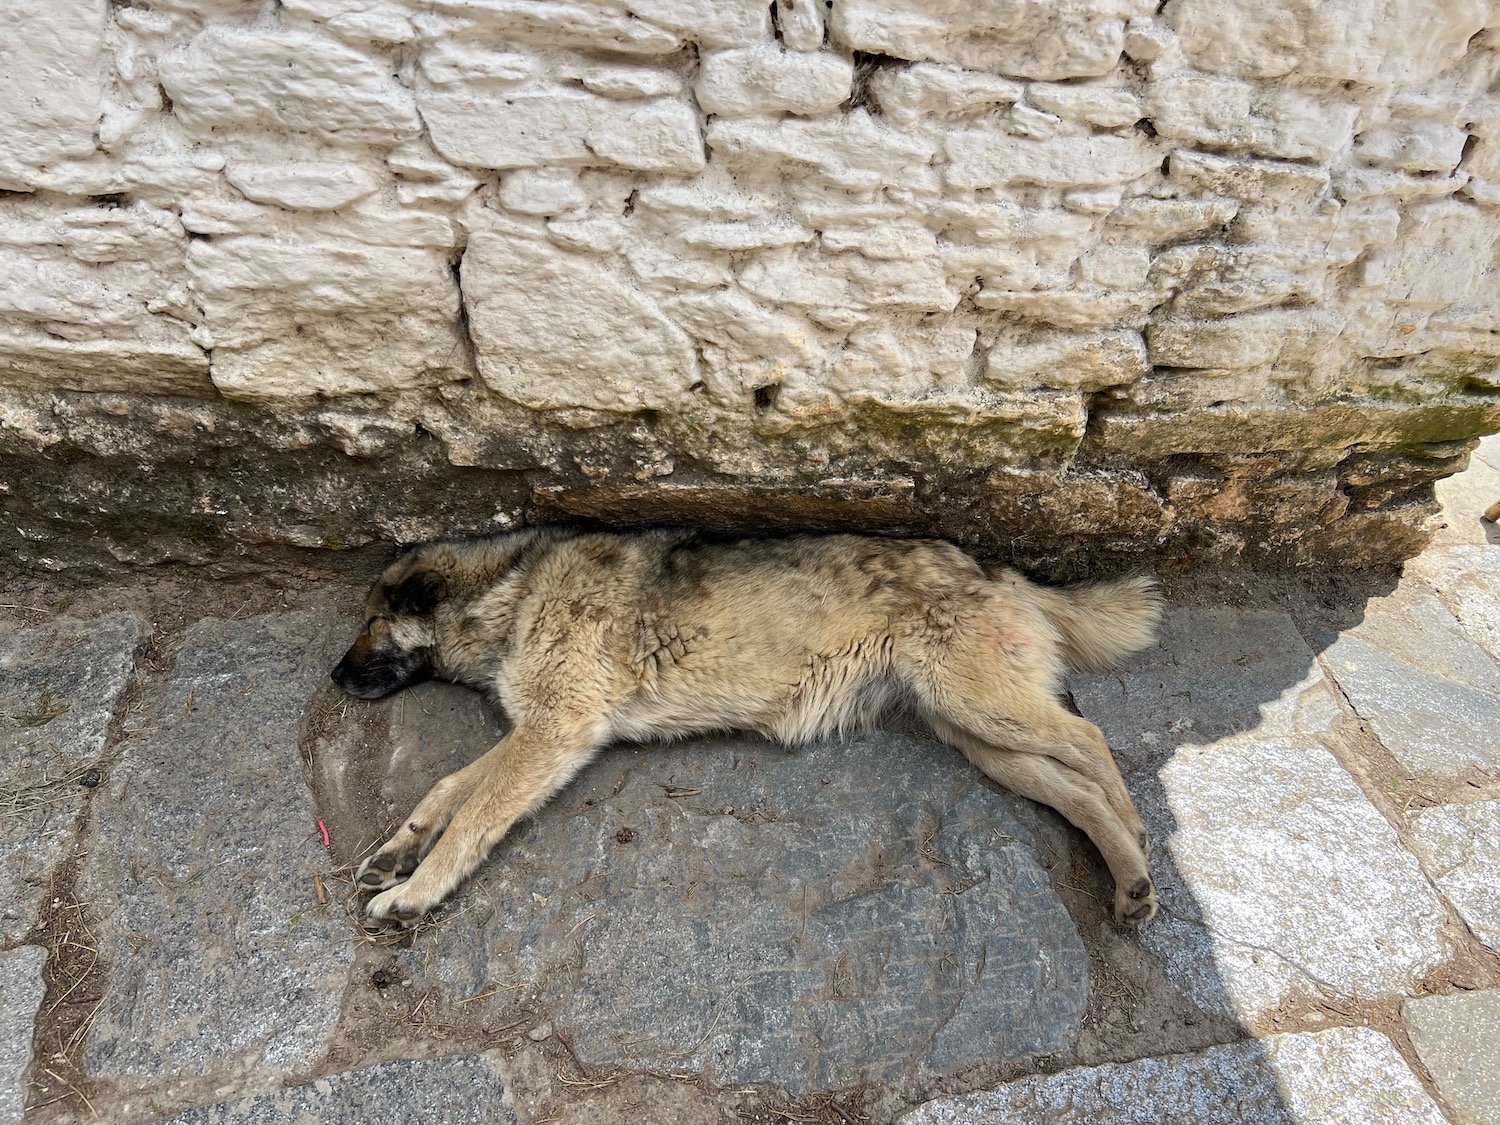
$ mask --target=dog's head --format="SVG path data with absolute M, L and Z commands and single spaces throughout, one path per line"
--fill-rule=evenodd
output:
M 448 580 L 419 549 L 394 562 L 373 586 L 366 600 L 366 625 L 332 673 L 333 680 L 346 691 L 360 698 L 377 699 L 400 689 L 432 678 L 435 673 L 435 611 L 448 594 Z

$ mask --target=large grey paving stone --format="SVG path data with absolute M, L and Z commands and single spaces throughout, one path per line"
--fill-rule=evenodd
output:
M 82 774 L 102 756 L 116 709 L 132 678 L 135 651 L 150 629 L 137 615 L 119 612 L 91 620 L 59 619 L 40 627 L 13 631 L 0 638 L 0 940 L 16 941 L 35 926 L 49 873 L 64 856 L 64 843 L 73 830 L 87 791 L 79 782 Z
M 1405 568 L 1403 582 L 1420 581 L 1432 589 L 1474 642 L 1483 647 L 1492 658 L 1500 659 L 1500 544 L 1482 545 L 1473 544 L 1428 551 L 1410 561 Z
M 1500 991 L 1480 991 L 1410 1000 L 1403 1007 L 1403 1020 L 1420 1059 L 1462 1125 L 1497 1125 L 1500 1121 Z
M 159 700 L 150 731 L 126 743 L 123 762 L 92 805 L 92 850 L 83 891 L 100 917 L 101 952 L 112 967 L 111 985 L 87 1042 L 86 1064 L 94 1075 L 279 1074 L 305 1067 L 320 1055 L 336 1019 L 352 953 L 345 919 L 317 906 L 311 879 L 326 866 L 299 746 L 305 711 L 345 638 L 331 616 L 287 612 L 240 621 L 204 620 L 189 629 Z
M 1088 962 L 1077 933 L 1036 858 L 1031 830 L 955 751 L 920 737 L 880 734 L 790 751 L 754 737 L 710 738 L 670 748 L 607 750 L 554 802 L 499 846 L 444 919 L 406 955 L 408 971 L 459 1000 L 494 990 L 547 1013 L 581 1059 L 593 1064 L 675 1072 L 703 1070 L 719 1084 L 766 1081 L 796 1092 L 936 1073 L 1067 1049 L 1076 1038 L 1087 996 Z
M 1142 932 L 1143 943 L 1163 960 L 1170 977 L 1202 1006 L 1249 1018 L 1301 992 L 1364 998 L 1401 993 L 1445 958 L 1442 934 L 1446 913 L 1417 864 L 1386 820 L 1326 748 L 1307 738 L 1271 742 L 1243 735 L 1208 747 L 1185 747 L 1152 778 L 1132 778 L 1147 831 L 1165 845 L 1153 856 L 1164 914 Z
M 1386 598 L 1370 601 L 1363 621 L 1330 643 L 1322 656 L 1355 711 L 1368 720 L 1385 747 L 1408 769 L 1440 775 L 1453 775 L 1470 766 L 1500 771 L 1500 669 L 1488 652 L 1477 643 L 1436 595 L 1419 583 L 1411 581 Z
M 1069 686 L 1082 713 L 1101 726 L 1125 771 L 1143 769 L 1166 760 L 1179 746 L 1208 744 L 1231 734 L 1254 732 L 1266 738 L 1328 731 L 1337 715 L 1337 702 L 1323 677 L 1312 652 L 1288 615 L 1279 612 L 1227 609 L 1173 610 L 1165 616 L 1156 644 L 1137 655 L 1115 672 L 1071 677 Z
M 42 971 L 47 955 L 41 947 L 27 945 L 0 953 L 0 1125 L 22 1122 L 26 1099 L 24 1076 L 32 1056 L 33 1024 L 45 993 Z
M 1077 678 L 1072 687 L 1080 707 L 1124 753 L 1128 783 L 1157 848 L 1152 856 L 1163 913 L 1142 932 L 1142 942 L 1162 960 L 1171 979 L 1201 1006 L 1247 1019 L 1303 991 L 1346 997 L 1399 993 L 1442 960 L 1444 908 L 1391 827 L 1329 751 L 1312 736 L 1331 727 L 1337 704 L 1310 651 L 1283 614 L 1218 610 L 1173 615 L 1160 646 L 1113 674 Z
M 1412 847 L 1426 871 L 1477 938 L 1492 949 L 1500 953 L 1500 799 L 1471 804 L 1434 807 L 1415 814 L 1408 822 Z
M 190 1110 L 168 1120 L 164 1125 L 368 1125 L 379 1122 L 428 1123 L 435 1125 L 515 1125 L 516 1117 L 505 1101 L 504 1077 L 499 1056 L 491 1053 L 426 1060 L 400 1060 L 357 1071 L 333 1075 L 304 1085 Z
M 1367 1028 L 1339 1028 L 1321 1032 L 1283 1035 L 1212 1048 L 1195 1054 L 1149 1058 L 1022 1079 L 994 1091 L 931 1101 L 901 1118 L 897 1125 L 1445 1125 L 1443 1115 L 1387 1037 Z

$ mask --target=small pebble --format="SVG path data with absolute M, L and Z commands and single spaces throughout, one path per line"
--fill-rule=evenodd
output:
M 553 1026 L 551 1022 L 546 1022 L 533 1029 L 527 1033 L 529 1039 L 536 1042 L 540 1042 L 549 1038 L 553 1033 Z

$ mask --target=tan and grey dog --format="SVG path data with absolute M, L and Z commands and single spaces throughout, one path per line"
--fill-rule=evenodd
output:
M 476 541 L 428 543 L 389 566 L 368 595 L 366 626 L 332 676 L 357 697 L 376 698 L 433 676 L 495 693 L 515 723 L 510 733 L 475 762 L 436 783 L 391 839 L 361 865 L 356 880 L 363 889 L 380 891 L 366 906 L 370 918 L 411 924 L 453 892 L 518 820 L 539 807 L 613 739 L 660 739 L 735 728 L 793 743 L 870 726 L 893 704 L 907 704 L 994 781 L 1058 810 L 1093 839 L 1115 877 L 1115 918 L 1142 923 L 1156 911 L 1146 835 L 1102 732 L 1058 703 L 1063 668 L 1100 669 L 1150 644 L 1161 609 L 1153 583 L 1141 578 L 1063 589 L 1046 589 L 1007 569 L 986 569 L 947 542 L 836 536 L 713 541 L 686 531 L 610 534 L 540 528 Z

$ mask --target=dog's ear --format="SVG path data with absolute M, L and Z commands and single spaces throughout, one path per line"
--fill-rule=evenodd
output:
M 432 613 L 435 608 L 447 595 L 447 582 L 441 575 L 431 571 L 419 571 L 405 578 L 398 584 L 387 588 L 384 592 L 392 613 L 423 616 Z

